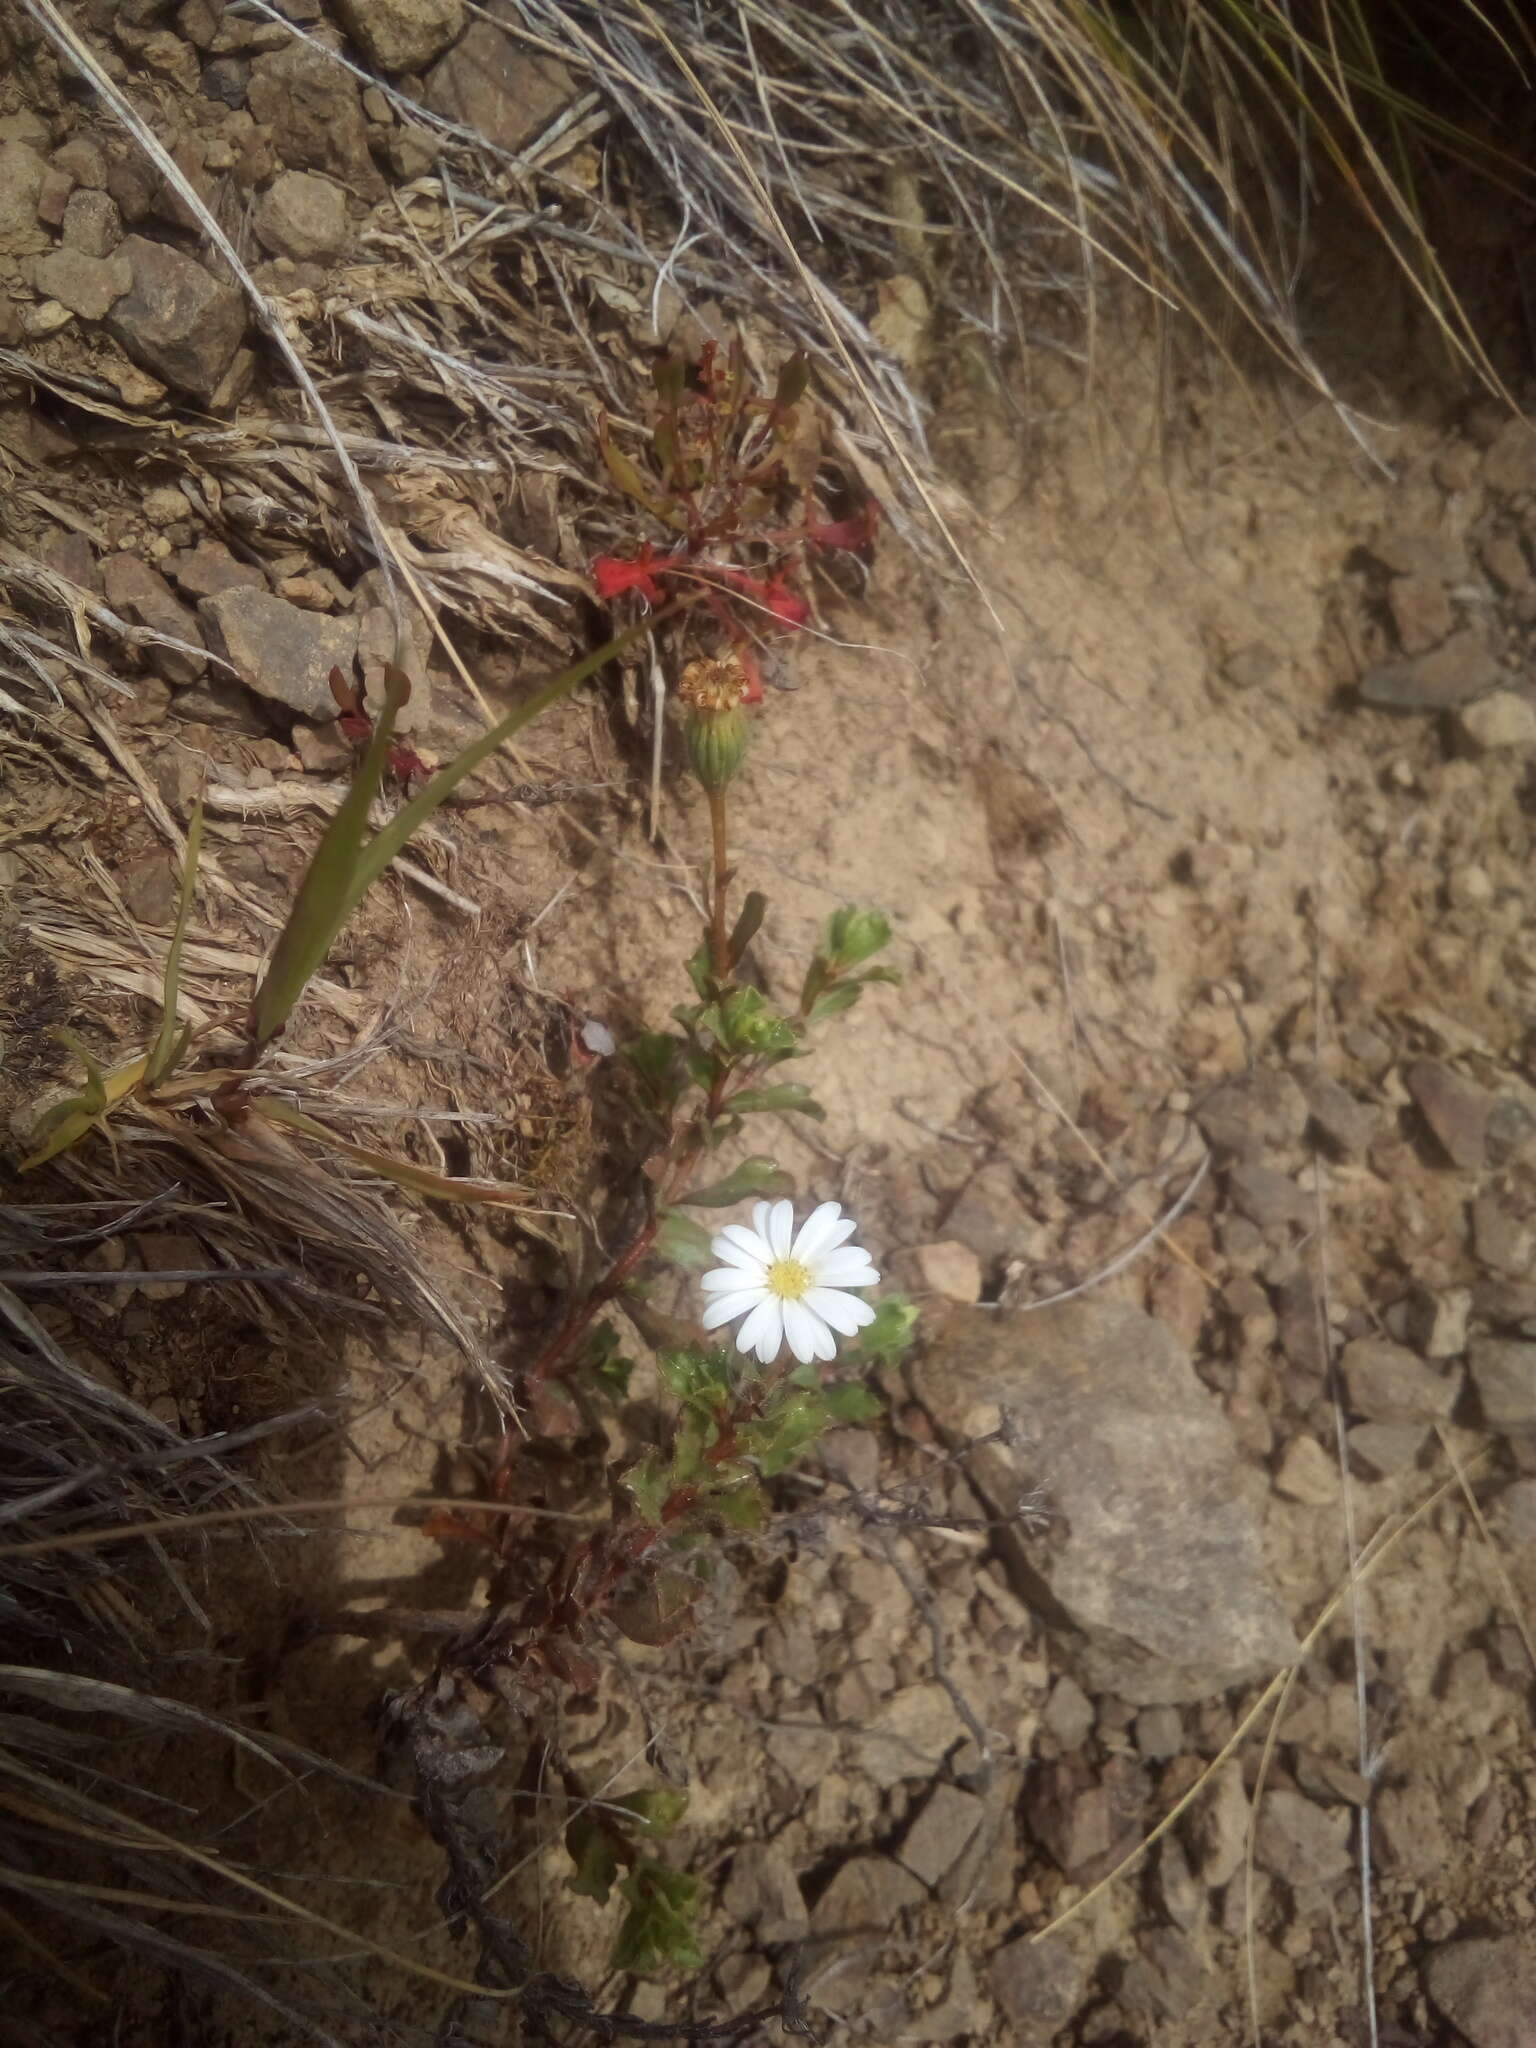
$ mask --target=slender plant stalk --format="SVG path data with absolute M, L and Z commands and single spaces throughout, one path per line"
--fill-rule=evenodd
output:
M 717 980 L 723 983 L 729 979 L 731 970 L 727 916 L 727 893 L 730 876 L 728 859 L 725 790 L 712 788 L 708 793 L 713 846 L 713 864 L 710 945 L 712 970 Z

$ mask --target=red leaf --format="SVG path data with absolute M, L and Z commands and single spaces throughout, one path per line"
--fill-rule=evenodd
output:
M 671 562 L 670 556 L 656 556 L 650 542 L 645 542 L 635 557 L 599 556 L 591 563 L 591 572 L 598 596 L 604 602 L 610 602 L 631 589 L 638 590 L 652 604 L 661 603 L 664 593 L 655 579 L 657 574 L 665 573 Z

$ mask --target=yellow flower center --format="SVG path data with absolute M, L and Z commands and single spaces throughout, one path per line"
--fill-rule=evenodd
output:
M 765 1278 L 767 1289 L 780 1300 L 795 1301 L 803 1297 L 812 1287 L 812 1277 L 807 1267 L 798 1260 L 786 1257 L 777 1259 L 768 1266 Z

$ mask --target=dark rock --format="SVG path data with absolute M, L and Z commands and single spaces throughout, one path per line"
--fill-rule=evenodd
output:
M 1383 1338 L 1361 1337 L 1345 1345 L 1340 1361 L 1350 1412 L 1371 1422 L 1420 1425 L 1449 1419 L 1458 1390 L 1456 1379 L 1435 1369 L 1405 1347 Z
M 1417 576 L 1408 576 L 1394 579 L 1388 591 L 1388 603 L 1401 647 L 1407 655 L 1419 654 L 1439 644 L 1449 636 L 1455 624 L 1455 614 L 1443 582 Z
M 1043 2023 L 1058 2028 L 1074 2015 L 1087 1989 L 1087 1973 L 1083 1962 L 1064 1934 L 1038 1940 L 1025 1936 L 1006 1944 L 992 1957 L 987 1974 L 989 1988 L 1002 2011 L 1011 2021 Z
M 760 1944 L 767 1947 L 800 1940 L 807 1931 L 809 1920 L 795 1869 L 785 1851 L 775 1843 L 747 1842 L 734 1852 L 721 1903 L 732 1922 L 755 1933 Z
M 1151 2022 L 1178 2022 L 1183 2026 L 1209 1994 L 1215 1981 L 1211 1969 L 1191 1940 L 1174 1927 L 1159 1927 L 1146 1930 L 1137 1939 L 1138 1954 L 1125 1968 L 1117 1994 L 1120 2005 L 1128 2013 Z
M 946 1434 L 969 1438 L 986 1432 L 1000 1407 L 1027 1419 L 1027 1450 L 987 1446 L 971 1461 L 971 1482 L 1000 1518 L 1013 1511 L 1022 1487 L 1041 1486 L 1052 1517 L 1041 1535 L 1000 1545 L 1021 1597 L 1065 1628 L 1061 1651 L 1089 1692 L 1113 1692 L 1135 1706 L 1195 1700 L 1268 1674 L 1295 1654 L 1294 1634 L 1266 1578 L 1249 1477 L 1222 1411 L 1165 1327 L 1123 1303 L 1095 1295 L 1027 1313 L 957 1309 L 936 1322 L 911 1377 L 916 1394 Z
M 104 258 L 110 255 L 122 240 L 122 222 L 116 204 L 105 191 L 83 188 L 72 194 L 65 209 L 62 224 L 62 239 L 66 247 L 76 249 L 88 257 Z
M 51 238 L 39 221 L 38 210 L 48 168 L 41 156 L 24 142 L 8 140 L 0 143 L 0 255 L 19 256 L 47 249 Z
M 328 678 L 333 665 L 349 675 L 356 646 L 356 621 L 305 611 L 266 591 L 236 587 L 205 598 L 198 606 L 213 645 L 224 654 L 247 687 L 313 721 L 336 715 Z
M 1473 1287 L 1473 1311 L 1478 1317 L 1497 1327 L 1514 1329 L 1529 1335 L 1536 1335 L 1536 1278 L 1484 1278 Z
M 1484 537 L 1479 546 L 1479 555 L 1485 569 L 1501 590 L 1510 593 L 1520 592 L 1529 588 L 1533 580 L 1529 561 L 1517 533 L 1498 531 Z
M 229 368 L 245 332 L 246 316 L 242 296 L 233 286 L 220 282 L 192 258 L 166 245 L 134 235 L 123 242 L 114 260 L 126 259 L 131 267 L 132 288 L 115 302 L 108 320 L 109 330 L 133 359 L 162 380 L 202 400 L 211 399 Z
M 1397 1875 L 1422 1881 L 1438 1880 L 1452 1859 L 1452 1843 L 1442 1815 L 1439 1800 L 1431 1785 L 1422 1778 L 1408 1783 L 1387 1786 L 1379 1791 L 1372 1808 L 1376 1852 L 1384 1869 Z
M 1486 1427 L 1505 1435 L 1529 1435 L 1536 1432 L 1536 1342 L 1486 1337 L 1473 1340 L 1468 1352 L 1470 1375 Z
M 1529 1931 L 1484 1939 L 1470 1938 L 1447 1943 L 1430 1954 L 1423 1968 L 1424 1985 L 1433 2004 L 1474 2048 L 1532 2048 L 1532 2016 L 1536 2014 L 1536 1934 Z
M 179 882 L 176 868 L 166 853 L 159 851 L 125 863 L 117 875 L 118 886 L 129 911 L 139 923 L 158 928 L 167 927 L 173 922 L 179 895 Z
M 286 171 L 278 177 L 256 205 L 252 224 L 258 239 L 271 253 L 298 261 L 330 261 L 346 246 L 348 228 L 345 195 L 332 180 L 302 171 Z
M 1296 1753 L 1294 1769 L 1297 1785 L 1308 1797 L 1325 1805 L 1343 1804 L 1358 1807 L 1366 1805 L 1371 1797 L 1371 1785 L 1359 1772 L 1327 1756 L 1303 1749 Z
M 328 172 L 369 199 L 381 196 L 385 184 L 370 155 L 366 123 L 355 79 L 323 53 L 296 40 L 254 61 L 247 89 L 248 105 L 256 120 L 269 126 L 277 155 L 287 167 Z M 489 33 L 501 41 L 509 40 L 484 24 Z
M 214 58 L 203 69 L 200 80 L 200 90 L 204 97 L 224 104 L 235 110 L 245 105 L 251 71 L 250 60 L 236 56 Z
M 1041 1715 L 1041 1726 L 1053 1736 L 1064 1753 L 1081 1748 L 1093 1728 L 1094 1714 L 1092 1703 L 1070 1674 L 1063 1674 L 1054 1684 Z
M 935 1889 L 966 1853 L 985 1817 L 986 1809 L 983 1800 L 947 1784 L 937 1784 L 906 1833 L 898 1852 L 900 1861 L 929 1887 Z
M 1490 1163 L 1497 1167 L 1523 1160 L 1536 1149 L 1536 1109 L 1527 1098 L 1510 1093 L 1502 1093 L 1495 1096 L 1490 1107 L 1487 1128 L 1487 1150 Z
M 1446 534 L 1405 525 L 1387 525 L 1380 529 L 1370 545 L 1370 553 L 1395 576 L 1415 578 L 1427 582 L 1454 582 L 1465 573 L 1465 559 L 1460 546 Z
M 69 530 L 57 529 L 49 534 L 42 544 L 39 552 L 44 564 L 82 588 L 97 594 L 101 593 L 102 583 L 93 548 L 83 534 Z
M 1194 1106 L 1194 1119 L 1215 1151 L 1243 1159 L 1256 1159 L 1267 1151 L 1285 1152 L 1301 1142 L 1309 1113 L 1306 1099 L 1292 1075 L 1279 1068 L 1256 1068 L 1218 1083 Z
M 1342 1158 L 1353 1161 L 1363 1158 L 1380 1128 L 1381 1117 L 1378 1109 L 1361 1101 L 1340 1083 L 1318 1071 L 1306 1076 L 1303 1087 L 1312 1123 L 1329 1148 Z
M 1333 1884 L 1349 1872 L 1350 1819 L 1346 1809 L 1327 1810 L 1294 1791 L 1278 1789 L 1265 1792 L 1260 1806 L 1255 1845 L 1255 1859 L 1259 1867 L 1298 1890 Z
M 1414 1465 L 1428 1440 L 1427 1428 L 1419 1424 L 1360 1423 L 1349 1430 L 1347 1441 L 1352 1456 L 1367 1477 L 1387 1478 Z
M 174 595 L 163 577 L 135 554 L 121 553 L 106 557 L 101 566 L 102 585 L 107 604 L 132 623 L 185 642 L 195 648 L 205 645 L 197 618 Z M 208 668 L 204 657 L 172 647 L 152 645 L 145 651 L 152 666 L 172 685 L 186 685 L 196 681 Z
M 338 0 L 338 12 L 345 28 L 371 64 L 387 75 L 425 71 L 461 33 L 464 21 L 463 0 Z
M 1233 1165 L 1228 1174 L 1228 1188 L 1235 1206 L 1269 1236 L 1292 1226 L 1306 1231 L 1317 1221 L 1315 1199 L 1291 1177 L 1254 1160 L 1243 1160 Z
M 108 182 L 108 164 L 106 154 L 99 142 L 89 135 L 80 134 L 72 137 L 53 152 L 51 159 L 52 165 L 69 177 L 74 185 L 94 190 L 106 191 Z
M 1460 1356 L 1466 1349 L 1469 1318 L 1472 1306 L 1471 1289 L 1460 1287 L 1437 1293 L 1422 1291 L 1408 1297 L 1405 1328 L 1414 1348 L 1427 1358 L 1442 1359 Z
M 1208 1907 L 1204 1889 L 1194 1876 L 1185 1847 L 1177 1834 L 1169 1833 L 1163 1837 L 1157 1848 L 1154 1881 L 1157 1902 L 1171 1923 L 1187 1932 L 1203 1921 Z
M 1174 1706 L 1153 1706 L 1141 1710 L 1134 1719 L 1134 1736 L 1137 1750 L 1143 1757 L 1153 1761 L 1162 1761 L 1178 1755 L 1184 1747 L 1184 1733 L 1181 1713 Z
M 1239 1766 L 1231 1764 L 1221 1770 L 1190 1812 L 1185 1824 L 1195 1871 L 1204 1885 L 1213 1890 L 1227 1885 L 1244 1862 L 1251 1809 Z
M 1475 1199 L 1472 1210 L 1472 1239 L 1475 1255 L 1484 1266 L 1525 1283 L 1536 1268 L 1536 1224 L 1528 1208 L 1507 1188 L 1484 1189 Z
M 1109 1791 L 1079 1759 L 1068 1758 L 1038 1766 L 1026 1784 L 1023 1811 L 1028 1831 L 1069 1878 L 1106 1855 L 1116 1838 L 1117 1828 Z
M 1302 1373 L 1320 1375 L 1326 1370 L 1327 1360 L 1315 1284 L 1309 1268 L 1297 1265 L 1277 1282 L 1274 1289 L 1274 1301 L 1280 1341 L 1287 1360 Z
M 964 1242 L 986 1264 L 1019 1255 L 1028 1225 L 1012 1169 L 1000 1162 L 983 1166 L 964 1186 L 944 1217 L 944 1236 Z
M 1433 712 L 1452 709 L 1497 687 L 1500 674 L 1481 631 L 1468 625 L 1428 652 L 1380 663 L 1362 676 L 1359 686 L 1362 701 L 1375 708 L 1412 713 Z
M 470 129 L 504 150 L 518 151 L 534 140 L 577 95 L 576 82 L 560 60 L 534 53 L 488 21 L 476 20 L 429 74 L 425 99 L 431 110 Z
M 1404 1071 L 1404 1084 L 1451 1164 L 1464 1171 L 1479 1171 L 1486 1164 L 1488 1120 L 1492 1099 L 1488 1092 L 1440 1061 L 1424 1060 L 1411 1063 Z
M 235 588 L 267 589 L 266 579 L 258 567 L 237 559 L 222 542 L 206 538 L 191 548 L 172 554 L 167 560 L 167 568 L 180 588 L 195 599 L 217 595 Z
M 41 296 L 54 299 L 81 318 L 94 322 L 103 320 L 133 284 L 133 273 L 129 263 L 121 254 L 100 258 L 81 253 L 78 249 L 65 246 L 38 258 L 34 267 L 34 284 Z

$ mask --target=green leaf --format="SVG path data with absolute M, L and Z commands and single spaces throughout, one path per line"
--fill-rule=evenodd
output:
M 795 1183 L 767 1157 L 753 1156 L 741 1162 L 724 1178 L 701 1189 L 690 1190 L 678 1199 L 690 1206 L 725 1207 L 750 1197 L 776 1198 L 791 1191 Z
M 726 1109 L 733 1114 L 763 1111 L 804 1114 L 818 1121 L 825 1121 L 825 1111 L 803 1083 L 788 1082 L 765 1087 L 744 1089 L 727 1098 Z
M 807 1014 L 807 1022 L 813 1025 L 848 1010 L 859 1001 L 863 993 L 862 986 L 856 982 L 836 984 L 826 989 L 810 1004 Z
M 866 1425 L 877 1419 L 883 1411 L 884 1405 L 878 1396 L 858 1382 L 850 1381 L 827 1386 L 824 1397 L 829 1419 L 842 1425 Z
M 686 968 L 696 992 L 702 1002 L 709 1002 L 714 994 L 716 985 L 711 966 L 707 940 L 687 961 Z
M 891 937 L 890 923 L 882 912 L 867 909 L 845 908 L 833 914 L 828 923 L 821 950 L 834 969 L 840 972 L 859 965 L 889 944 Z
M 862 1359 L 884 1366 L 893 1366 L 899 1363 L 915 1340 L 919 1311 L 901 1295 L 889 1295 L 876 1304 L 875 1320 L 865 1327 L 843 1355 L 845 1360 Z
M 712 1503 L 729 1527 L 748 1532 L 756 1531 L 764 1525 L 766 1509 L 761 1489 L 751 1480 L 743 1483 L 719 1489 L 712 1495 Z
M 703 1961 L 693 1926 L 700 1890 L 699 1879 L 644 1858 L 617 1887 L 630 1906 L 615 1943 L 611 1958 L 614 1969 L 646 1974 L 671 1965 L 689 1969 L 701 1969 Z
M 656 1101 L 669 1104 L 675 1101 L 683 1085 L 679 1071 L 679 1057 L 683 1049 L 681 1040 L 672 1033 L 647 1031 L 625 1046 L 623 1055 L 648 1094 Z
M 622 492 L 640 504 L 663 523 L 675 528 L 680 524 L 669 504 L 661 499 L 643 477 L 636 465 L 613 441 L 609 421 L 605 415 L 599 423 L 599 446 L 605 464 L 614 482 Z
M 659 1526 L 662 1519 L 662 1510 L 673 1489 L 670 1467 L 663 1464 L 656 1451 L 648 1451 L 622 1475 L 622 1484 L 634 1500 L 642 1519 L 654 1526 Z
M 829 1419 L 826 1402 L 819 1389 L 815 1391 L 789 1386 L 776 1398 L 762 1418 L 743 1433 L 764 1477 L 772 1477 L 786 1469 L 824 1430 Z
M 702 1271 L 716 1261 L 711 1246 L 711 1233 L 693 1219 L 682 1214 L 675 1208 L 663 1212 L 653 1249 L 656 1256 L 685 1269 Z
M 747 895 L 729 938 L 728 957 L 733 968 L 741 961 L 748 947 L 762 925 L 767 907 L 767 899 L 761 892 L 751 891 Z
M 194 802 L 189 823 L 176 920 L 167 957 L 162 994 L 162 1013 L 159 1031 L 145 1069 L 145 1084 L 151 1087 L 175 1069 L 187 1042 L 187 1034 L 177 1031 L 181 962 L 185 936 L 194 903 L 196 875 L 203 834 L 203 804 L 200 796 Z
M 318 970 L 361 894 L 357 885 L 371 805 L 377 797 L 387 766 L 394 722 L 409 695 L 409 682 L 403 671 L 391 665 L 385 670 L 385 701 L 347 793 L 324 832 L 307 869 L 252 1004 L 249 1027 L 256 1045 L 265 1045 L 286 1026 L 310 979 Z
M 566 1879 L 567 1888 L 576 1895 L 589 1897 L 601 1904 L 606 1904 L 619 1869 L 617 1850 L 611 1833 L 603 1823 L 589 1814 L 580 1814 L 570 1822 L 565 1832 L 565 1845 L 575 1867 L 574 1873 Z
M 667 1387 L 680 1402 L 710 1415 L 728 1402 L 731 1391 L 731 1355 L 722 1348 L 695 1345 L 661 1352 L 657 1360 L 658 1371 Z
M 649 1839 L 662 1839 L 672 1832 L 684 1816 L 689 1802 L 687 1790 L 659 1787 L 622 1796 L 613 1802 L 635 1817 L 636 1832 Z
M 804 351 L 797 350 L 783 362 L 779 370 L 773 403 L 776 412 L 785 412 L 796 406 L 805 393 L 809 380 L 809 361 Z

